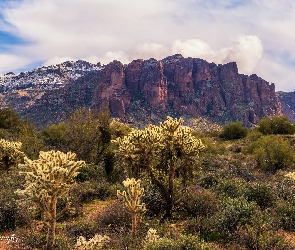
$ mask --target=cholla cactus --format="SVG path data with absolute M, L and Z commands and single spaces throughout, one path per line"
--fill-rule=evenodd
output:
M 160 238 L 161 237 L 157 234 L 157 230 L 152 228 L 151 227 L 148 231 L 144 241 L 144 246 L 148 246 L 147 245 L 152 243 L 152 244 L 157 242 Z
M 22 151 L 20 151 L 22 144 L 21 142 L 13 142 L 7 141 L 3 139 L 0 139 L 0 158 L 1 160 L 0 165 L 1 163 L 3 169 L 6 170 L 10 169 L 12 167 L 17 165 L 25 155 Z
M 88 241 L 82 236 L 78 237 L 76 245 L 76 249 L 79 250 L 98 250 L 103 249 L 103 246 L 110 241 L 110 237 L 106 236 L 102 236 L 97 234 L 95 236 Z
M 179 177 L 182 177 L 184 185 L 190 174 L 192 176 L 193 169 L 196 164 L 198 158 L 199 152 L 205 148 L 205 147 L 201 140 L 192 135 L 193 130 L 190 128 L 182 125 L 184 119 L 174 119 L 167 116 L 167 120 L 158 126 L 151 125 L 143 130 L 133 130 L 129 135 L 115 141 L 118 145 L 117 156 L 130 171 L 133 176 L 137 177 L 139 172 L 145 171 L 149 176 L 153 184 L 158 187 L 161 194 L 166 202 L 166 211 L 165 218 L 170 218 L 172 214 L 174 190 L 174 180 Z
M 74 161 L 76 155 L 70 152 L 66 154 L 59 151 L 53 151 L 43 152 L 41 151 L 37 160 L 31 160 L 26 157 L 24 159 L 25 162 L 23 167 L 29 169 L 25 172 L 19 173 L 25 175 L 26 180 L 25 189 L 23 190 L 18 190 L 17 193 L 33 200 L 41 209 L 44 215 L 45 224 L 48 226 L 47 249 L 53 249 L 55 234 L 56 220 L 61 215 L 56 213 L 56 206 L 58 198 L 59 198 L 67 194 L 74 181 L 74 177 L 78 174 L 77 170 L 82 166 L 85 165 L 85 161 Z M 65 212 L 68 208 L 67 206 L 61 213 Z
M 127 178 L 123 183 L 124 187 L 127 189 L 127 193 L 126 191 L 121 192 L 117 189 L 117 195 L 118 197 L 123 199 L 124 203 L 131 215 L 132 219 L 132 233 L 135 233 L 137 229 L 137 225 L 143 214 L 145 213 L 146 209 L 145 204 L 140 201 L 141 198 L 144 192 L 144 188 L 140 187 L 141 180 L 136 180 L 133 178 L 131 179 Z

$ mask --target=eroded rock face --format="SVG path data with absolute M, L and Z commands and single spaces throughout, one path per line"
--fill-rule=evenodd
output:
M 132 123 L 136 120 L 141 120 L 143 124 L 160 121 L 168 115 L 179 116 L 190 116 L 195 117 L 204 116 L 216 122 L 223 123 L 240 120 L 247 126 L 257 123 L 258 119 L 264 116 L 283 115 L 282 107 L 275 92 L 275 84 L 270 84 L 256 75 L 249 76 L 238 73 L 237 65 L 233 62 L 222 65 L 217 65 L 201 59 L 185 58 L 178 54 L 159 61 L 154 59 L 145 60 L 139 59 L 125 65 L 118 61 L 114 61 L 105 66 L 100 66 L 99 70 L 66 84 L 63 88 L 45 91 L 42 97 L 32 103 L 28 109 L 22 109 L 21 113 L 29 116 L 34 123 L 45 124 L 63 120 L 67 113 L 78 107 L 88 107 L 102 110 L 109 108 L 113 117 L 122 117 L 126 121 Z M 42 117 L 39 110 L 46 114 L 46 122 Z
M 221 123 L 240 120 L 246 125 L 257 123 L 258 119 L 264 116 L 282 115 L 282 107 L 276 95 L 274 85 L 269 83 L 255 75 L 248 76 L 239 74 L 237 66 L 234 62 L 223 65 L 217 65 L 213 63 L 209 63 L 204 60 L 191 58 L 184 58 L 180 55 L 174 55 L 166 58 L 160 61 L 153 59 L 145 60 L 134 60 L 123 69 L 123 65 L 118 66 L 119 62 L 109 64 L 105 69 L 105 73 L 103 77 L 98 80 L 97 87 L 94 94 L 93 105 L 103 106 L 111 101 L 115 92 L 116 102 L 116 111 L 109 104 L 109 107 L 115 116 L 128 116 L 128 112 L 136 112 L 134 103 L 150 114 L 147 116 L 154 117 L 162 113 L 167 113 L 172 112 L 177 115 L 205 116 L 209 117 L 213 120 Z M 116 77 L 110 78 L 113 73 Z M 121 99 L 123 105 L 119 104 Z M 116 67 L 120 68 L 119 73 Z M 111 79 L 107 83 L 107 79 Z M 104 102 L 105 99 L 110 100 Z
M 277 95 L 282 105 L 284 115 L 287 116 L 290 121 L 295 122 L 295 91 L 293 92 L 277 92 Z

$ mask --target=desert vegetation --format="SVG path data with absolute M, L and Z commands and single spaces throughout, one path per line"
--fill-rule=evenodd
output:
M 1 249 L 102 249 L 119 250 L 123 249 L 170 250 L 183 249 L 192 250 L 205 249 L 212 250 L 235 249 L 288 250 L 295 249 L 295 181 L 294 174 L 295 170 L 294 153 L 295 148 L 294 125 L 285 117 L 274 117 L 264 118 L 253 128 L 246 128 L 239 122 L 227 124 L 221 128 L 211 124 L 205 125 L 203 119 L 200 129 L 196 121 L 191 128 L 183 125 L 183 120 L 169 117 L 160 124 L 150 125 L 142 129 L 132 128 L 117 119 L 111 119 L 108 111 L 102 112 L 80 109 L 71 114 L 66 121 L 36 130 L 29 120 L 21 120 L 11 107 L 9 108 L 0 110 L 0 154 L 1 158 L 0 199 L 0 237 Z

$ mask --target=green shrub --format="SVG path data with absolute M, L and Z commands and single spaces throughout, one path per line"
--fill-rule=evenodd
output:
M 294 160 L 294 154 L 289 142 L 285 140 L 281 137 L 277 135 L 268 135 L 262 137 L 245 148 L 244 153 L 251 153 L 257 162 L 258 167 L 264 170 L 269 171 L 276 171 L 283 168 L 292 167 Z
M 258 184 L 260 183 L 256 184 L 248 185 L 248 187 L 244 195 L 248 201 L 254 201 L 261 209 L 265 209 L 274 206 L 276 200 L 276 196 L 272 189 L 267 185 L 265 184 Z
M 216 249 L 214 248 L 207 243 L 205 243 L 198 238 L 200 237 L 189 235 L 180 235 L 179 238 L 175 239 L 167 238 L 161 238 L 156 241 L 152 243 L 147 244 L 145 248 L 147 250 L 179 250 L 183 249 L 188 250 L 212 250 Z
M 66 234 L 69 238 L 73 238 L 75 239 L 80 236 L 84 236 L 87 239 L 89 239 L 93 237 L 97 232 L 98 231 L 96 222 L 92 222 L 92 223 L 82 221 L 80 222 L 76 222 L 67 224 L 66 227 Z
M 295 132 L 295 126 L 290 122 L 286 116 L 272 116 L 274 117 L 270 117 L 262 118 L 258 123 L 258 131 L 259 131 L 265 135 L 272 134 L 294 134 Z
M 263 230 L 247 225 L 239 228 L 238 229 L 235 234 L 235 238 L 234 240 L 241 246 L 245 247 L 246 249 L 253 250 L 258 250 L 256 249 L 263 250 L 289 250 L 291 249 L 289 245 L 286 241 L 283 236 L 277 234 L 277 233 L 267 230 Z
M 234 198 L 227 197 L 222 199 L 220 204 L 219 211 L 215 216 L 215 222 L 217 226 L 219 232 L 225 236 L 232 234 L 239 226 L 241 226 L 252 223 L 253 219 L 257 215 L 256 210 L 257 212 L 256 204 L 253 202 L 248 202 L 244 197 Z
M 10 172 L 5 172 L 1 174 L 0 179 L 0 231 L 4 231 L 13 230 L 18 227 L 29 224 L 30 220 L 31 220 L 26 208 L 21 204 L 18 203 L 18 197 L 15 193 L 15 190 L 22 186 L 23 178 L 19 176 L 16 172 L 12 171 Z
M 185 193 L 183 194 L 182 192 L 182 196 L 181 198 L 177 203 L 176 205 L 183 208 L 189 216 L 196 217 L 196 216 L 200 216 L 204 217 L 213 215 L 218 209 L 218 200 L 215 194 L 210 191 L 205 189 L 200 189 L 202 190 L 189 190 Z
M 74 186 L 70 192 L 70 196 L 74 198 L 77 202 L 88 202 L 92 200 L 97 199 L 104 200 L 112 195 L 111 185 L 107 182 L 104 180 L 103 182 L 103 180 L 99 182 L 93 180 L 91 181 L 86 181 L 82 183 L 79 183 L 75 185 Z
M 280 201 L 282 202 L 278 202 L 276 207 L 275 208 L 275 216 L 278 222 L 278 224 L 279 228 L 290 231 L 295 231 L 295 218 L 294 207 L 294 203 L 289 202 L 284 201 L 286 202 Z
M 241 197 L 245 192 L 247 188 L 247 183 L 243 180 L 231 178 L 222 178 L 218 183 L 215 188 L 212 189 L 219 195 L 233 198 Z
M 97 219 L 98 227 L 100 230 L 108 230 L 111 232 L 119 233 L 122 234 L 128 232 L 131 227 L 131 217 L 120 201 L 116 200 L 107 206 L 102 213 L 98 215 Z M 108 234 L 108 232 L 106 231 L 102 234 Z
M 156 217 L 161 215 L 164 214 L 166 207 L 166 203 L 158 189 L 159 188 L 155 188 L 150 182 L 144 182 L 143 185 L 145 189 L 145 191 L 142 197 L 141 201 L 146 204 L 146 210 L 147 208 L 145 215 L 151 217 Z
M 224 126 L 220 134 L 220 138 L 222 138 L 226 140 L 232 140 L 244 138 L 247 136 L 248 130 L 247 128 L 243 126 L 241 122 L 233 122 L 235 123 L 230 123 Z

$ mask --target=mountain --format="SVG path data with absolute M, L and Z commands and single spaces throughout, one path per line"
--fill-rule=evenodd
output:
M 284 92 L 280 91 L 276 93 L 282 105 L 283 113 L 288 117 L 290 121 L 295 122 L 295 92 Z
M 41 126 L 62 121 L 70 112 L 79 107 L 88 107 L 102 110 L 109 108 L 113 117 L 119 117 L 131 124 L 138 125 L 162 121 L 167 115 L 176 116 L 182 116 L 188 119 L 194 117 L 203 117 L 218 123 L 223 123 L 240 120 L 247 126 L 257 123 L 258 119 L 264 116 L 283 115 L 282 107 L 275 92 L 275 85 L 269 83 L 256 75 L 247 75 L 239 74 L 237 66 L 235 62 L 219 65 L 195 58 L 185 58 L 178 54 L 161 60 L 151 59 L 147 60 L 137 59 L 125 66 L 117 60 L 103 66 L 82 61 L 72 62 L 66 62 L 62 64 L 38 69 L 17 75 L 10 73 L 0 79 L 0 103 L 2 107 L 12 105 L 22 117 L 27 116 L 37 126 Z

